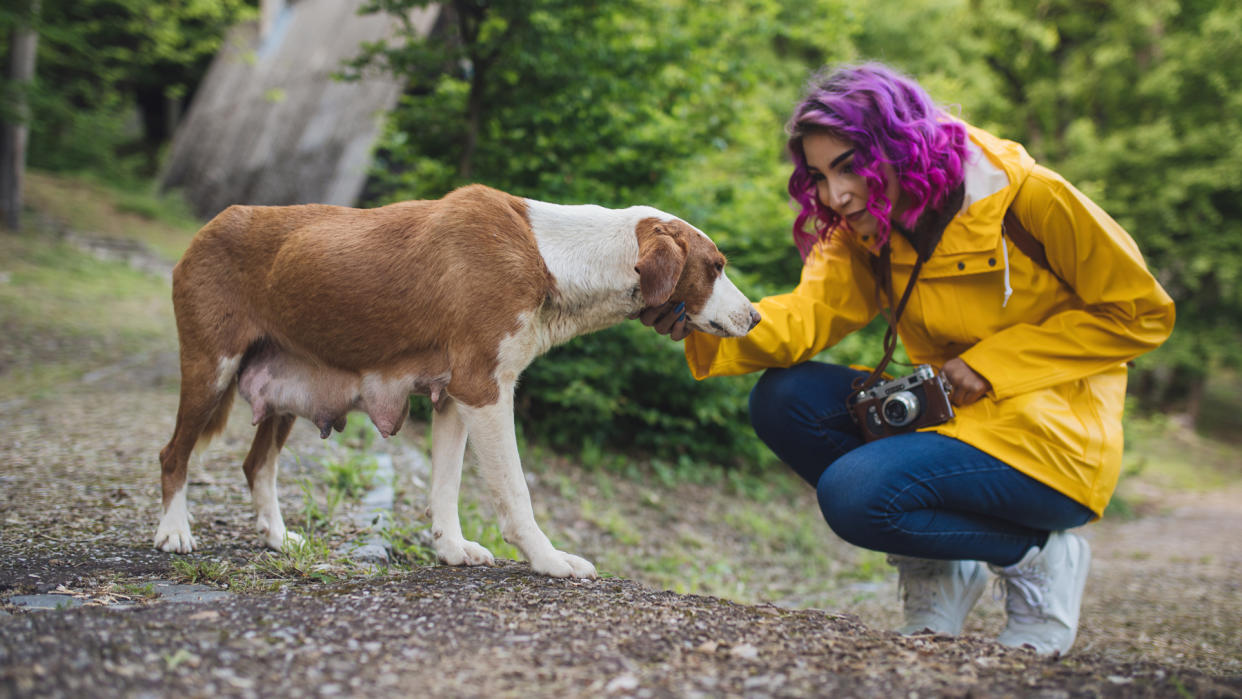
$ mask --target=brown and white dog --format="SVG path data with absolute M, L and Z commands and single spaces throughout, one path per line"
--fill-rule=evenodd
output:
M 558 343 L 620 322 L 643 308 L 682 300 L 690 328 L 723 336 L 744 336 L 760 319 L 755 309 L 724 273 L 725 258 L 701 230 L 649 206 L 623 209 L 548 204 L 473 184 L 434 201 L 412 201 L 366 210 L 320 205 L 274 207 L 232 206 L 200 229 L 173 273 L 173 299 L 180 343 L 181 375 L 180 402 L 173 437 L 160 453 L 164 512 L 153 542 L 163 551 L 187 553 L 193 549 L 186 500 L 187 462 L 196 445 L 223 430 L 236 389 L 251 405 L 257 430 L 243 465 L 264 544 L 277 549 L 300 538 L 285 528 L 276 494 L 277 456 L 297 415 L 312 420 L 325 438 L 349 411 L 366 411 L 384 438 L 399 431 L 412 393 L 428 394 L 433 402 L 431 515 L 437 555 L 452 565 L 490 564 L 492 553 L 463 537 L 457 510 L 461 468 L 468 434 L 506 538 L 524 554 L 536 571 L 556 577 L 595 577 L 595 568 L 585 559 L 556 550 L 536 523 L 519 458 L 513 420 L 513 387 L 531 361 Z

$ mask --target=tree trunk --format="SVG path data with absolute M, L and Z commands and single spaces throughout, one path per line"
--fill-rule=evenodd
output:
M 481 122 L 483 81 L 483 77 L 480 73 L 482 66 L 474 66 L 474 72 L 472 76 L 470 92 L 468 96 L 466 122 L 466 131 L 459 162 L 458 174 L 461 178 L 467 180 L 472 177 L 473 161 L 477 147 Z
M 1186 399 L 1186 413 L 1189 419 L 1189 423 L 1197 428 L 1199 424 L 1206 392 L 1207 376 L 1196 376 L 1191 380 Z
M 18 24 L 12 31 L 9 44 L 8 78 L 12 83 L 14 121 L 0 124 L 0 220 L 11 230 L 19 230 L 28 132 L 29 110 L 27 92 L 33 80 L 35 65 L 38 35 L 35 29 L 35 20 L 39 12 L 39 0 L 31 0 L 29 11 L 24 22 Z

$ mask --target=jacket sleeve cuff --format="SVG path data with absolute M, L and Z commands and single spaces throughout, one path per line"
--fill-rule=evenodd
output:
M 994 400 L 1001 400 L 1016 395 L 1011 383 L 1006 383 L 1006 377 L 1014 375 L 1013 371 L 1006 371 L 1003 354 L 984 350 L 976 346 L 961 354 L 959 358 L 987 381 L 991 387 L 987 395 Z
M 692 374 L 696 380 L 702 380 L 712 375 L 711 368 L 717 354 L 721 338 L 709 334 L 696 331 L 692 331 L 683 341 L 685 357 Z

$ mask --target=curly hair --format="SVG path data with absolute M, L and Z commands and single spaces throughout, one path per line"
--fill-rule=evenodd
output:
M 858 65 L 842 65 L 814 76 L 787 126 L 788 148 L 795 167 L 788 181 L 788 192 L 800 208 L 793 229 L 794 240 L 804 259 L 818 242 L 827 239 L 841 226 L 841 218 L 819 201 L 814 180 L 809 173 L 802 145 L 803 137 L 811 133 L 828 133 L 848 141 L 855 148 L 854 169 L 865 180 L 870 193 L 865 207 L 877 221 L 877 236 L 880 246 L 888 241 L 891 232 L 893 204 L 884 194 L 883 164 L 891 165 L 897 176 L 900 188 L 910 205 L 897 222 L 910 229 L 927 208 L 935 209 L 962 180 L 967 138 L 966 128 L 935 104 L 919 83 L 878 62 Z M 807 230 L 807 222 L 814 220 L 814 233 Z

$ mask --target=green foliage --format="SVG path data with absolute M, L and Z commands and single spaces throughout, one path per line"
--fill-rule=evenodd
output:
M 460 515 L 463 534 L 467 540 L 474 541 L 488 550 L 497 558 L 516 560 L 521 560 L 522 556 L 517 548 L 505 540 L 500 530 L 494 514 L 482 512 L 475 502 L 467 500 L 460 504 Z M 553 541 L 554 546 L 558 542 Z
M 617 0 L 583 3 L 551 0 L 517 0 L 484 5 L 468 2 L 448 3 L 457 20 L 457 32 L 423 41 L 408 31 L 396 41 L 367 45 L 346 73 L 351 79 L 376 68 L 404 76 L 412 87 L 388 121 L 371 192 L 376 201 L 437 197 L 465 182 L 482 182 L 517 194 L 560 203 L 650 204 L 680 216 L 706 230 L 731 259 L 731 276 L 753 297 L 792 287 L 801 263 L 790 241 L 792 215 L 786 204 L 781 128 L 809 70 L 847 46 L 853 16 L 839 0 L 735 2 L 709 7 L 687 1 Z M 578 339 L 536 361 L 519 386 L 518 411 L 528 434 L 588 454 L 605 447 L 641 450 L 675 462 L 687 458 L 731 464 L 761 462 L 770 458 L 749 427 L 745 403 L 754 377 L 695 382 L 688 372 L 679 347 L 635 323 Z M 415 0 L 383 0 L 369 9 L 401 12 L 426 3 Z
M 369 191 L 370 203 L 440 196 L 457 185 L 479 181 L 525 196 L 564 203 L 649 204 L 677 214 L 708 232 L 730 258 L 730 274 L 752 298 L 789 290 L 801 265 L 791 243 L 782 127 L 805 79 L 822 65 L 843 60 L 883 59 L 914 75 L 940 100 L 974 123 L 1024 143 L 1037 158 L 1065 175 L 1133 233 L 1154 271 L 1178 302 L 1178 330 L 1167 346 L 1139 360 L 1136 384 L 1149 399 L 1184 391 L 1219 367 L 1242 367 L 1242 167 L 1242 8 L 1213 0 L 1147 0 L 1080 3 L 1064 0 L 879 0 L 863 5 L 837 0 L 757 0 L 697 3 L 686 0 L 458 0 L 444 3 L 447 30 L 423 40 L 408 26 L 391 40 L 364 45 L 342 75 L 349 80 L 377 70 L 404 78 L 409 90 L 387 120 Z M 143 138 L 133 125 L 134 108 L 189 94 L 229 23 L 252 13 L 252 0 L 43 0 L 30 162 L 39 167 L 126 173 L 151 164 L 124 156 Z M 535 363 L 520 388 L 519 407 L 528 432 L 589 455 L 618 446 L 638 448 L 674 464 L 685 457 L 724 463 L 767 459 L 747 425 L 745 401 L 751 379 L 690 380 L 677 346 L 639 327 L 624 327 L 575 341 Z M 879 352 L 874 326 L 829 351 L 832 361 L 870 363 Z M 372 0 L 365 9 L 400 16 L 428 0 Z M 0 11 L 0 43 L 26 3 L 18 1 Z
M 330 550 L 325 541 L 308 533 L 304 541 L 299 545 L 287 544 L 281 552 L 265 551 L 250 562 L 248 571 L 258 578 L 306 582 L 334 582 L 344 577 L 347 571 L 348 561 Z
M 537 435 L 561 448 L 588 451 L 595 445 L 638 450 L 673 456 L 683 453 L 720 463 L 759 460 L 764 452 L 748 426 L 746 414 L 747 393 L 753 379 L 724 379 L 698 383 L 687 371 L 680 347 L 636 323 L 632 323 L 575 340 L 537 360 L 524 376 L 518 392 L 517 409 L 529 436 Z
M 1178 304 L 1178 329 L 1164 347 L 1139 359 L 1135 385 L 1149 404 L 1185 394 L 1217 368 L 1242 366 L 1242 331 L 1234 319 L 1242 316 L 1242 143 L 1242 12 L 1236 3 L 1182 0 L 1080 3 L 1069 0 L 878 0 L 870 5 L 855 40 L 864 56 L 887 60 L 917 77 L 940 101 L 959 104 L 967 120 L 1023 143 L 1037 159 L 1060 172 L 1118 220 L 1135 237 L 1150 267 Z
M 423 536 L 430 527 L 430 523 L 417 523 L 410 525 L 400 526 L 394 525 L 386 528 L 383 532 L 384 537 L 391 551 L 393 560 L 399 565 L 408 566 L 433 565 L 438 559 L 433 547 L 427 543 L 429 537 Z
M 324 482 L 329 490 L 339 491 L 345 498 L 358 498 L 373 486 L 378 465 L 374 457 L 361 453 L 351 452 L 343 460 L 327 462 L 325 466 Z
M 153 170 L 153 158 L 160 144 L 171 135 L 167 118 L 170 103 L 184 103 L 215 54 L 229 25 L 253 13 L 247 0 L 42 0 L 38 24 L 39 40 L 35 83 L 30 94 L 31 107 L 29 165 L 52 170 L 90 169 L 114 175 L 132 175 Z M 0 13 L 0 29 L 12 23 L 12 13 Z M 0 50 L 7 51 L 7 30 L 0 38 Z M 132 123 L 135 112 L 142 118 L 140 130 Z
M 331 530 L 334 526 L 334 514 L 344 498 L 344 491 L 334 488 L 328 488 L 320 497 L 315 483 L 308 479 L 302 479 L 299 484 L 303 493 L 303 515 L 306 531 L 312 534 L 323 531 Z
M 228 560 L 197 559 L 193 558 L 176 558 L 171 563 L 171 569 L 174 579 L 188 583 L 210 583 L 220 585 L 227 585 L 233 573 L 233 566 Z
M 1060 171 L 1110 213 L 1136 238 L 1150 265 L 1178 304 L 1178 330 L 1164 347 L 1139 361 L 1140 370 L 1164 365 L 1177 371 L 1183 392 L 1216 368 L 1242 366 L 1242 331 L 1235 321 L 1242 315 L 1242 156 L 1242 9 L 1233 3 L 1150 0 L 1090 4 L 1025 0 L 973 0 L 970 28 L 984 39 L 983 59 L 995 76 L 1001 100 L 991 103 L 989 113 L 1029 147 L 1034 155 Z
M 457 34 L 423 41 L 409 32 L 397 42 L 367 45 L 348 76 L 353 77 L 369 66 L 377 66 L 411 79 L 412 92 L 390 116 L 389 127 L 380 151 L 376 193 L 378 199 L 438 197 L 453 186 L 480 181 L 514 193 L 570 203 L 630 204 L 657 186 L 676 162 L 697 148 L 694 136 L 704 128 L 687 117 L 693 88 L 675 68 L 678 46 L 656 41 L 648 30 L 661 22 L 661 5 L 627 0 L 582 3 L 575 0 L 514 0 L 484 4 L 468 2 L 445 3 L 457 21 Z M 427 3 L 414 0 L 375 3 L 394 13 Z M 427 66 L 451 66 L 449 70 L 428 76 Z

